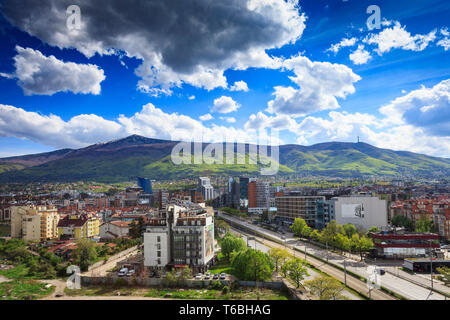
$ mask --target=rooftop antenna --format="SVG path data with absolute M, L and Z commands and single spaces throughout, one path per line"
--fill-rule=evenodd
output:
M 360 139 L 358 135 L 357 138 L 357 143 L 360 143 Z

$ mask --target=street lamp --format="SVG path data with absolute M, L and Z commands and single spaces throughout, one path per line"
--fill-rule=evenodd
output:
M 328 263 L 328 240 L 326 243 L 326 250 L 327 252 L 326 257 Z
M 344 282 L 346 287 L 347 285 L 347 279 L 346 281 L 347 277 L 346 264 L 346 262 L 347 258 L 344 258 Z
M 430 238 L 430 270 L 431 286 L 432 291 L 433 289 L 433 272 L 432 255 L 432 241 Z

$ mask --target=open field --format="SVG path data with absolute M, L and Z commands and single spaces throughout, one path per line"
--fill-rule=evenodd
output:
M 76 290 L 65 289 L 65 294 L 72 297 L 82 296 L 86 296 L 90 297 L 95 296 L 102 296 L 106 297 L 113 296 L 140 297 L 147 297 L 163 299 L 200 299 L 208 300 L 212 299 L 217 300 L 254 300 L 258 299 L 265 300 L 288 300 L 288 295 L 282 292 L 270 289 L 256 289 L 252 288 L 238 289 L 227 292 L 223 290 L 209 289 L 178 289 L 156 288 L 128 287 L 122 287 L 106 286 L 104 287 L 87 287 Z
M 43 283 L 33 280 L 12 280 L 14 281 L 4 282 L 0 283 L 0 300 L 33 300 L 37 299 L 42 298 L 49 295 L 54 291 L 55 287 L 51 286 L 47 288 L 45 283 Z

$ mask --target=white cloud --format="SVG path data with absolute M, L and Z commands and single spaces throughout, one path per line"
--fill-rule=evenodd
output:
M 212 115 L 208 113 L 208 114 L 203 115 L 198 118 L 202 121 L 208 121 L 214 119 Z
M 71 62 L 66 62 L 59 60 L 53 56 L 46 57 L 40 51 L 29 48 L 24 48 L 16 46 L 17 55 L 13 58 L 16 71 L 12 74 L 0 74 L 9 78 L 18 78 L 18 84 L 23 90 L 26 95 L 52 95 L 58 92 L 65 92 L 69 91 L 74 93 L 91 94 L 98 95 L 101 91 L 101 83 L 105 78 L 104 71 L 91 64 L 78 64 Z
M 120 52 L 144 61 L 135 71 L 140 78 L 137 88 L 152 95 L 171 94 L 174 87 L 180 87 L 185 83 L 208 90 L 220 87 L 225 89 L 229 86 L 223 72 L 229 69 L 244 70 L 251 67 L 260 68 L 277 68 L 281 65 L 279 59 L 269 56 L 265 50 L 281 47 L 295 42 L 300 38 L 305 28 L 306 16 L 300 13 L 297 1 L 263 0 L 231 0 L 224 2 L 216 2 L 209 0 L 193 0 L 188 2 L 157 0 L 135 0 L 132 5 L 124 5 L 122 0 L 97 1 L 81 0 L 76 2 L 82 9 L 81 30 L 68 31 L 66 27 L 66 13 L 67 3 L 56 0 L 43 0 L 38 3 L 33 0 L 4 0 L 2 4 L 2 12 L 13 25 L 51 45 L 61 48 L 75 48 L 89 58 L 97 54 L 112 54 Z
M 418 34 L 413 36 L 405 29 L 407 28 L 401 26 L 400 22 L 396 21 L 395 20 L 393 28 L 386 28 L 377 34 L 373 34 L 367 37 L 362 41 L 366 43 L 379 46 L 376 50 L 380 55 L 393 49 L 399 49 L 415 51 L 422 51 L 426 49 L 430 43 L 435 41 L 437 30 L 434 30 L 427 34 L 422 35 Z
M 364 45 L 358 45 L 358 47 L 356 51 L 352 52 L 349 56 L 350 60 L 356 65 L 366 64 L 371 57 L 370 53 L 366 50 L 364 49 Z
M 357 41 L 357 38 L 354 37 L 349 39 L 347 38 L 343 38 L 339 43 L 331 45 L 331 47 L 330 48 L 326 50 L 326 52 L 329 51 L 333 52 L 335 55 L 339 52 L 341 48 L 346 47 L 350 47 L 355 45 Z
M 446 37 L 443 39 L 442 39 L 439 41 L 437 43 L 438 46 L 442 46 L 446 52 L 447 51 L 450 49 L 450 39 Z
M 287 115 L 268 116 L 261 112 L 258 112 L 256 115 L 252 114 L 249 119 L 244 126 L 244 129 L 249 130 L 259 130 L 267 128 L 282 130 L 288 130 L 292 132 L 295 132 L 297 124 L 296 121 Z
M 211 112 L 223 113 L 224 114 L 230 113 L 235 111 L 240 108 L 241 105 L 233 100 L 231 97 L 225 96 L 220 97 L 214 100 L 214 106 L 211 110 Z
M 235 123 L 236 121 L 237 120 L 233 117 L 220 117 L 220 119 L 229 123 Z
M 195 95 L 193 95 L 187 98 L 190 100 L 195 100 L 196 99 Z
M 355 91 L 354 83 L 362 78 L 355 74 L 351 69 L 344 65 L 338 64 L 332 64 L 328 62 L 313 62 L 303 56 L 298 55 L 284 61 L 283 67 L 294 72 L 295 76 L 288 77 L 300 88 L 278 86 L 274 88 L 274 99 L 268 102 L 268 106 L 267 110 L 269 113 L 286 114 L 297 117 L 323 110 L 340 108 L 337 98 L 344 98 L 349 94 L 353 94 Z
M 440 32 L 443 36 L 447 36 L 446 37 L 450 35 L 450 32 L 449 32 L 447 27 L 443 28 L 441 28 Z
M 422 87 L 394 100 L 389 104 L 380 108 L 380 113 L 386 116 L 386 124 L 391 125 L 411 125 L 421 128 L 430 134 L 437 136 L 445 136 L 450 137 L 450 79 L 443 81 L 431 88 Z
M 230 91 L 241 91 L 248 92 L 249 90 L 249 89 L 246 82 L 242 81 L 236 81 L 233 86 L 230 87 Z
M 235 141 L 253 143 L 257 141 L 256 131 L 238 129 L 231 127 L 213 125 L 209 127 L 203 125 L 201 121 L 197 121 L 188 116 L 175 113 L 167 113 L 150 103 L 143 106 L 140 111 L 129 117 L 120 114 L 117 120 L 108 120 L 93 114 L 82 114 L 65 121 L 56 115 L 42 115 L 36 112 L 31 112 L 12 106 L 0 104 L 0 137 L 13 137 L 30 140 L 40 144 L 57 148 L 78 148 L 101 142 L 113 140 L 135 134 L 162 139 L 187 141 L 191 140 L 209 142 Z

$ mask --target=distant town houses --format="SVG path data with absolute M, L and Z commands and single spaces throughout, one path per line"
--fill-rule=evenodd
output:
M 123 221 L 117 220 L 119 221 L 115 221 L 105 222 L 100 225 L 99 234 L 99 235 L 101 239 L 114 239 L 118 238 L 127 237 L 129 236 L 130 225 L 133 221 Z
M 72 239 L 95 239 L 99 238 L 100 230 L 100 220 L 95 213 L 83 213 L 81 214 L 76 214 L 68 215 L 61 219 L 57 225 L 59 238 Z

